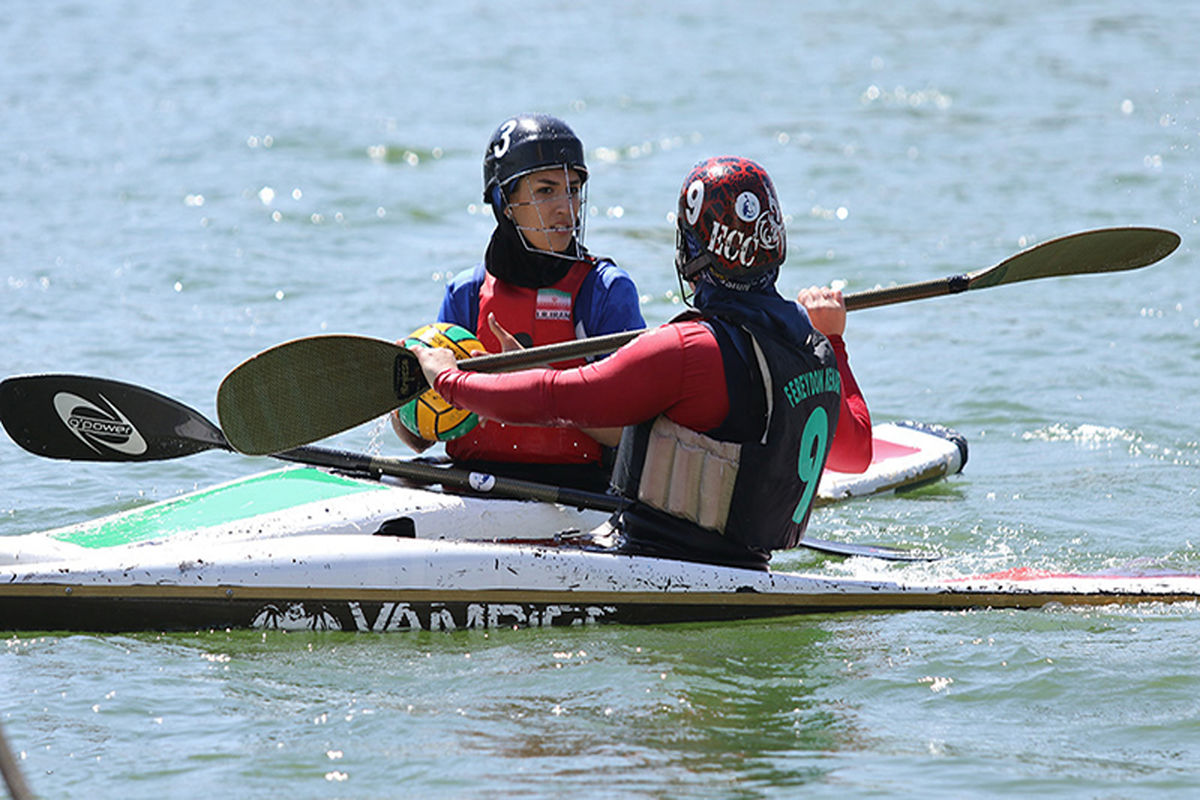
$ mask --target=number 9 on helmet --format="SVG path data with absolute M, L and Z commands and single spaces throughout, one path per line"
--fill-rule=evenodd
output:
M 447 441 L 461 437 L 476 427 L 479 418 L 473 413 L 451 405 L 431 388 L 397 409 L 397 417 L 408 431 L 428 441 Z M 471 356 L 473 351 L 487 350 L 473 333 L 462 327 L 448 323 L 436 323 L 420 327 L 402 341 L 404 347 L 448 348 L 461 360 Z
M 681 281 L 707 282 L 738 291 L 756 291 L 773 284 L 786 257 L 786 238 L 784 222 L 773 184 L 763 167 L 748 159 L 730 155 L 709 159 L 696 165 L 685 180 L 680 193 L 677 215 L 676 268 Z

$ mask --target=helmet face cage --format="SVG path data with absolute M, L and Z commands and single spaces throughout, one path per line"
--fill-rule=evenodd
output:
M 505 187 L 498 187 L 502 200 L 503 212 L 521 234 L 522 243 L 530 251 L 574 260 L 583 257 L 582 246 L 585 228 L 587 191 L 586 185 L 578 175 L 572 185 L 572 167 L 564 165 L 543 167 L 516 178 Z M 553 233 L 560 233 L 570 231 L 572 238 L 567 250 L 561 252 L 534 246 L 530 241 Z M 521 178 L 531 178 L 532 200 L 514 200 Z M 555 212 L 564 204 L 569 213 L 566 224 L 556 220 Z M 542 181 L 544 174 L 552 171 L 557 174 L 549 181 Z M 520 213 L 527 208 L 532 213 Z
M 561 226 L 548 224 L 541 209 L 547 202 L 563 202 L 563 197 L 546 197 L 542 200 L 523 204 L 537 208 L 540 225 L 517 226 L 527 249 L 535 252 L 574 259 L 582 255 L 586 201 L 586 183 L 588 175 L 582 144 L 565 122 L 546 114 L 525 114 L 508 119 L 497 128 L 489 141 L 483 162 L 484 200 L 490 204 L 498 219 L 509 208 L 512 196 L 521 177 L 559 166 L 563 171 L 563 185 L 571 196 L 571 226 L 574 232 L 573 252 L 556 252 L 533 247 L 525 231 L 546 230 L 561 230 Z M 579 178 L 577 189 L 571 191 L 570 170 L 575 170 Z
M 682 186 L 677 212 L 676 268 L 681 281 L 707 281 L 739 291 L 755 291 L 773 283 L 786 256 L 786 236 L 781 212 L 772 182 L 761 166 L 747 159 L 727 156 L 710 159 L 695 166 Z

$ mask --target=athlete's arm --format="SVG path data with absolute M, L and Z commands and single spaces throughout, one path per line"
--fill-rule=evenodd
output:
M 610 262 L 602 260 L 581 286 L 576 306 L 576 313 L 586 336 L 595 336 L 644 328 L 645 322 L 640 309 L 640 299 L 636 286 L 628 274 Z
M 838 423 L 826 463 L 826 468 L 845 473 L 859 473 L 865 471 L 870 465 L 873 453 L 872 425 L 868 408 L 862 393 L 850 368 L 844 342 L 839 334 L 827 336 L 835 352 L 841 383 L 841 396 Z
M 644 328 L 645 322 L 640 310 L 640 299 L 634 282 L 626 273 L 610 261 L 600 258 L 596 267 L 585 280 L 576 299 L 576 316 L 582 336 L 595 336 Z M 617 447 L 622 434 L 622 427 L 584 427 L 580 429 L 604 446 Z
M 481 272 L 478 267 L 473 272 L 460 274 L 456 279 L 447 285 L 436 321 L 456 324 L 473 331 L 475 322 L 471 318 L 472 291 L 477 292 L 478 279 L 476 273 Z M 416 453 L 421 453 L 433 446 L 434 442 L 429 441 L 409 431 L 400 421 L 397 411 L 393 411 L 389 416 L 394 431 L 400 440 Z
M 870 466 L 873 452 L 872 427 L 868 408 L 850 368 L 843 338 L 846 322 L 846 309 L 842 292 L 828 287 L 809 287 L 798 292 L 797 302 L 804 307 L 814 327 L 827 336 L 834 349 L 842 387 L 838 423 L 825 468 L 848 473 L 861 473 Z
M 403 443 L 415 452 L 420 453 L 433 446 L 434 442 L 425 439 L 411 432 L 404 426 L 399 417 L 398 409 L 392 411 L 388 416 L 394 431 Z
M 471 271 L 460 273 L 448 284 L 438 314 L 437 321 L 457 324 L 473 332 L 477 331 L 478 291 L 484 275 L 484 267 L 480 265 Z
M 726 391 L 713 391 L 713 387 L 724 387 L 724 369 L 719 347 L 711 331 L 697 323 L 677 323 L 654 329 L 600 362 L 566 370 L 539 369 L 507 374 L 484 374 L 458 370 L 453 363 L 432 355 L 432 350 L 416 351 L 436 390 L 451 404 L 474 411 L 484 417 L 516 424 L 569 425 L 592 427 L 618 427 L 643 422 L 663 413 L 680 424 L 695 430 L 707 430 L 719 425 L 729 411 Z

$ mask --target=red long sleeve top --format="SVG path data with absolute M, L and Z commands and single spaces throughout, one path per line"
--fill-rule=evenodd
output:
M 477 412 L 481 416 L 514 424 L 567 425 L 588 428 L 617 427 L 640 423 L 661 414 L 694 431 L 708 431 L 721 424 L 730 411 L 723 360 L 717 339 L 709 328 L 696 320 L 664 325 L 642 335 L 606 359 L 582 367 L 564 370 L 540 369 L 507 374 L 488 374 L 449 369 L 439 374 L 433 387 L 451 404 Z M 826 467 L 841 472 L 861 473 L 871 464 L 872 434 L 869 410 L 851 371 L 842 337 L 830 336 L 842 384 L 839 418 Z

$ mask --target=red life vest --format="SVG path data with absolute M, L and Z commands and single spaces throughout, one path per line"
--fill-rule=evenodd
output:
M 577 339 L 573 315 L 574 304 L 582 283 L 594 266 L 593 261 L 580 261 L 575 263 L 564 277 L 552 286 L 536 289 L 517 286 L 499 280 L 488 272 L 480 288 L 478 318 L 476 336 L 490 352 L 500 352 L 501 345 L 487 323 L 488 315 L 494 313 L 501 326 L 514 335 L 524 332 L 535 346 Z M 446 451 L 453 459 L 534 463 L 583 464 L 601 460 L 601 447 L 594 439 L 575 428 L 557 427 L 512 426 L 489 419 L 464 436 L 447 442 Z M 583 358 L 550 365 L 558 370 L 587 363 Z

